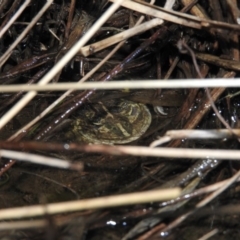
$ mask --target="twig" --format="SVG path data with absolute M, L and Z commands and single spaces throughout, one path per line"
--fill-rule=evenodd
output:
M 233 138 L 233 136 L 237 136 L 240 137 L 240 130 L 236 129 L 229 130 L 225 129 L 213 130 L 215 129 L 203 130 L 197 130 L 185 129 L 183 130 L 173 130 L 167 131 L 163 137 L 161 137 L 157 140 L 153 141 L 150 145 L 150 147 L 155 147 L 161 145 L 174 139 L 216 139 Z
M 124 31 L 115 35 L 98 42 L 88 45 L 80 49 L 79 53 L 86 57 L 92 54 L 102 50 L 108 47 L 124 40 L 141 33 L 153 28 L 163 23 L 163 20 L 156 18 L 142 24 L 132 28 Z
M 78 170 L 78 171 L 83 169 L 83 167 L 82 163 L 72 163 L 68 161 L 57 158 L 55 158 L 33 154 L 20 152 L 7 150 L 1 149 L 0 152 L 0 156 L 3 157 L 12 159 L 16 159 L 22 161 L 30 162 L 36 164 L 54 167 L 65 169 L 71 169 Z
M 33 150 L 35 149 L 54 152 L 63 150 L 93 153 L 97 153 L 117 155 L 147 156 L 152 157 L 180 158 L 186 158 L 190 159 L 197 158 L 201 158 L 205 159 L 207 158 L 212 159 L 235 160 L 240 161 L 240 150 L 223 150 L 203 149 L 183 148 L 185 149 L 173 148 L 169 148 L 163 147 L 155 148 L 132 146 L 120 146 L 98 145 L 82 145 L 73 143 L 69 144 L 65 144 L 32 142 L 6 142 L 0 141 L 0 147 L 7 149 L 18 149 Z
M 51 83 L 47 85 L 42 85 L 34 84 L 30 85 L 20 84 L 7 85 L 1 86 L 1 92 L 36 91 L 61 91 L 70 89 L 75 90 L 88 90 L 92 89 L 101 90 L 126 89 L 149 89 L 158 88 L 171 89 L 182 88 L 180 89 L 187 88 L 199 88 L 210 87 L 208 88 L 222 87 L 235 88 L 240 87 L 240 78 L 230 79 L 220 78 L 218 79 L 205 79 L 201 80 L 191 79 L 186 80 L 184 79 L 164 81 L 154 80 L 141 80 L 127 81 L 129 80 L 121 81 L 114 81 L 102 83 L 103 82 L 88 82 L 80 84 L 76 83 Z
M 72 22 L 74 12 L 75 8 L 76 0 L 71 0 L 71 2 L 69 12 L 68 19 L 66 27 L 65 36 L 66 40 L 69 36 L 69 34 Z
M 199 240 L 206 240 L 217 234 L 217 233 L 220 231 L 216 228 L 212 230 L 198 239 Z
M 31 220 L 33 219 L 26 221 L 4 222 L 0 223 L 0 230 L 5 230 L 3 231 L 11 230 L 24 229 L 41 228 L 47 227 L 49 223 L 50 222 L 45 219 L 37 220 Z
M 41 205 L 25 207 L 13 208 L 12 209 L 0 210 L 0 220 L 34 217 L 35 216 L 43 216 L 47 214 L 54 214 L 71 212 L 76 211 L 80 211 L 90 209 L 94 209 L 114 207 L 144 203 L 146 203 L 158 201 L 175 198 L 179 196 L 181 192 L 179 188 L 171 188 L 173 189 L 159 190 L 154 190 L 150 191 L 127 194 L 122 194 L 122 195 L 102 197 L 75 201 L 71 201 L 62 203 L 49 204 L 42 206 Z
M 194 28 L 199 29 L 211 28 L 230 29 L 235 30 L 240 33 L 240 26 L 239 26 L 235 24 L 229 24 L 227 23 L 214 21 L 202 18 L 196 17 L 191 15 L 178 12 L 164 9 L 159 7 L 154 6 L 154 7 L 145 2 L 141 1 L 134 0 L 134 1 L 125 0 L 121 5 L 125 7 L 134 11 L 137 11 L 143 14 L 158 18 L 171 22 L 185 26 Z M 115 2 L 115 0 L 110 0 L 111 2 Z

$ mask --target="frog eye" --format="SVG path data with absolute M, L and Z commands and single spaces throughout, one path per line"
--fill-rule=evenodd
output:
M 138 111 L 139 109 L 135 107 L 133 107 L 132 106 L 130 115 L 134 116 L 140 112 Z

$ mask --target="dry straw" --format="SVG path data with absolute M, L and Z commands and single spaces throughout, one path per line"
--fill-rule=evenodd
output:
M 83 200 L 66 202 L 62 203 L 58 203 L 43 205 L 33 206 L 27 207 L 11 208 L 13 209 L 0 210 L 0 220 L 12 219 L 33 217 L 38 216 L 42 216 L 52 214 L 64 213 L 92 209 L 106 208 L 144 203 L 148 203 L 153 202 L 176 198 L 176 197 L 180 196 L 181 192 L 179 188 L 174 188 L 167 190 L 156 190 L 148 191 L 137 193 L 125 194 L 113 196 L 96 198 L 92 199 L 87 199 Z

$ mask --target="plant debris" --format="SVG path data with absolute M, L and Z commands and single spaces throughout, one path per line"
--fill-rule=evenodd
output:
M 238 81 L 240 66 L 239 62 L 240 6 L 238 0 L 179 0 L 157 1 L 121 0 L 81 1 L 71 0 L 41 1 L 19 0 L 15 1 L 3 0 L 0 4 L 0 100 L 0 239 L 104 239 L 121 240 L 136 239 L 237 239 L 239 235 L 238 188 L 240 172 L 238 161 L 240 157 L 239 149 L 239 91 L 238 87 L 192 88 L 157 88 L 145 89 L 137 85 L 140 81 L 151 85 L 152 80 L 169 83 L 186 79 L 195 82 L 217 79 L 234 79 Z M 65 92 L 48 90 L 45 86 L 72 83 L 81 84 L 86 81 L 93 83 L 114 82 L 116 89 L 100 90 L 95 86 L 89 90 L 69 89 Z M 37 88 L 25 93 L 21 87 L 35 84 Z M 134 83 L 134 89 L 120 86 L 121 81 Z M 5 86 L 12 86 L 18 92 L 4 91 Z

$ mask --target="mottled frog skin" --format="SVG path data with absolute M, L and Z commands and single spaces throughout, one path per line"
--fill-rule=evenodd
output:
M 81 111 L 81 116 L 72 122 L 72 126 L 71 131 L 67 133 L 67 137 L 71 138 L 71 142 L 73 140 L 79 142 L 91 143 L 96 144 L 123 144 L 131 142 L 140 138 L 147 130 L 151 123 L 152 117 L 150 112 L 148 108 L 144 104 L 132 102 L 127 100 L 119 100 L 104 105 L 100 102 L 96 104 L 87 107 Z

